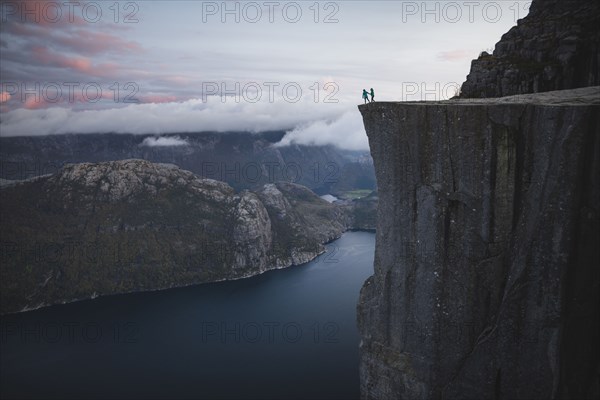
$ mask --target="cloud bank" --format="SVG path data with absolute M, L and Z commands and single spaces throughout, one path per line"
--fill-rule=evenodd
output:
M 284 130 L 288 132 L 283 145 L 296 144 L 336 145 L 341 148 L 367 150 L 368 146 L 359 110 L 349 111 L 347 106 L 340 104 L 330 104 L 316 103 L 308 98 L 295 103 L 288 102 L 278 99 L 272 102 L 267 101 L 254 103 L 241 102 L 225 99 L 225 103 L 218 96 L 210 97 L 206 102 L 196 99 L 180 102 L 140 104 L 132 104 L 119 108 L 77 111 L 72 109 L 57 107 L 42 109 L 27 109 L 21 108 L 0 114 L 0 136 L 29 136 L 55 134 L 84 133 L 111 133 L 158 134 L 173 133 L 245 131 L 254 133 L 267 131 Z M 146 145 L 175 145 L 163 140 Z
M 360 113 L 356 112 L 347 112 L 343 114 L 338 118 L 330 121 L 326 120 L 318 120 L 301 126 L 289 131 L 277 146 L 284 146 L 293 144 L 320 145 L 335 144 L 340 147 L 350 150 L 365 150 L 369 148 Z
M 378 101 L 426 99 L 423 88 L 436 88 L 428 83 L 439 84 L 442 90 L 435 89 L 435 98 L 444 98 L 446 86 L 462 81 L 470 60 L 497 41 L 499 36 L 526 14 L 526 8 L 516 9 L 512 2 L 503 6 L 502 21 L 491 23 L 479 12 L 472 22 L 465 6 L 460 21 L 438 21 L 439 15 L 413 15 L 398 25 L 403 2 L 340 2 L 334 23 L 322 23 L 328 14 L 324 8 L 316 21 L 313 3 L 298 2 L 304 14 L 298 23 L 282 18 L 282 7 L 278 7 L 274 21 L 270 21 L 270 7 L 262 7 L 263 17 L 258 23 L 236 22 L 236 15 L 213 15 L 199 23 L 204 4 L 200 2 L 145 1 L 122 4 L 83 0 L 69 3 L 34 0 L 0 1 L 3 13 L 0 25 L 0 136 L 106 132 L 152 134 L 210 131 L 251 131 L 286 130 L 285 144 L 333 144 L 342 148 L 367 149 L 367 142 L 356 106 L 362 102 L 361 89 L 374 87 Z M 276 83 L 275 93 L 280 95 L 288 83 L 298 83 L 303 91 L 303 100 L 292 104 L 279 99 L 252 103 L 254 92 L 247 93 L 246 102 L 223 101 L 213 90 L 205 90 L 206 84 L 217 84 L 221 93 L 256 83 L 263 88 L 263 97 L 269 97 L 265 86 Z M 367 14 L 376 22 L 366 31 L 358 30 Z M 407 88 L 419 88 L 415 95 L 407 94 Z M 329 98 L 340 100 L 338 104 L 324 103 Z M 335 83 L 335 89 L 327 89 L 327 83 Z M 135 98 L 140 104 L 124 103 Z M 208 102 L 199 101 L 202 96 L 209 96 Z M 165 145 L 164 140 L 149 145 Z M 96 21 L 94 11 L 99 8 Z

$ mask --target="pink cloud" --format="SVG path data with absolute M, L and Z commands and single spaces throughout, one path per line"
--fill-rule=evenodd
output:
M 81 72 L 90 72 L 91 70 L 91 61 L 88 59 L 81 57 L 77 57 L 73 58 L 64 58 L 63 64 L 65 66 Z
M 126 40 L 112 34 L 98 31 L 98 28 L 105 27 L 103 23 L 91 23 L 83 21 L 80 17 L 70 20 L 66 3 L 54 2 L 61 10 L 62 17 L 55 22 L 49 22 L 46 8 L 49 2 L 28 0 L 17 2 L 11 2 L 11 6 L 3 14 L 7 14 L 6 32 L 12 34 L 33 39 L 38 43 L 49 42 L 56 46 L 81 54 L 88 55 L 111 53 L 139 53 L 143 50 L 140 44 Z M 81 1 L 77 7 L 81 8 L 85 3 Z M 114 29 L 118 25 L 113 25 L 110 29 Z
M 92 64 L 90 60 L 84 57 L 69 57 L 50 52 L 47 48 L 36 46 L 32 50 L 37 61 L 49 65 L 73 69 L 80 72 L 90 73 Z
M 121 66 L 117 64 L 110 62 L 99 64 L 92 68 L 91 73 L 95 76 L 114 79 L 117 79 Z
M 54 39 L 57 43 L 80 53 L 93 55 L 98 54 L 112 52 L 118 53 L 133 52 L 138 53 L 142 51 L 142 47 L 138 43 L 131 41 L 126 41 L 116 36 L 100 32 L 93 32 L 88 30 L 78 29 L 68 36 L 60 35 L 55 35 Z
M 74 103 L 85 104 L 96 104 L 97 101 L 103 100 L 114 101 L 114 92 L 105 87 L 101 87 L 102 91 L 98 93 L 93 91 L 88 95 L 92 98 L 87 97 L 80 88 L 76 88 L 72 94 L 72 98 L 64 91 L 61 96 L 55 99 L 52 99 L 53 95 L 51 95 L 48 97 L 41 93 L 37 96 L 27 96 L 21 106 L 17 106 L 13 105 L 12 109 L 23 108 L 32 110 L 39 109 L 44 109 L 52 107 L 70 105 L 71 107 Z M 50 96 L 51 101 L 47 100 Z
M 140 101 L 140 103 L 164 103 L 175 102 L 179 99 L 175 96 L 171 95 L 143 95 L 141 96 L 136 96 Z
M 89 58 L 86 57 L 76 56 L 71 57 L 62 55 L 55 52 L 51 52 L 46 48 L 37 46 L 32 49 L 34 58 L 39 62 L 50 66 L 66 68 L 92 76 L 101 77 L 115 77 L 119 70 L 119 65 L 112 63 L 103 63 L 94 66 Z
M 443 61 L 447 61 L 452 62 L 459 61 L 467 59 L 474 57 L 473 56 L 472 52 L 462 49 L 456 49 L 454 50 L 444 51 L 437 54 L 437 59 Z
M 10 93 L 3 91 L 4 92 L 0 92 L 0 103 L 3 103 L 9 101 L 11 97 Z
M 50 106 L 56 104 L 54 103 L 49 103 L 45 101 L 42 97 L 38 96 L 30 96 L 26 98 L 23 107 L 31 110 L 35 109 L 39 109 L 46 108 Z
M 164 78 L 165 81 L 171 84 L 181 86 L 187 86 L 191 84 L 192 83 L 190 79 L 186 77 L 177 75 L 173 75 L 175 76 L 168 76 Z
M 5 6 L 5 13 L 8 18 L 15 18 L 20 21 L 41 26 L 63 27 L 67 25 L 82 25 L 87 24 L 81 16 L 81 8 L 85 2 L 79 2 L 71 14 L 69 7 L 61 2 L 50 2 L 42 0 L 18 0 L 16 1 L 11 1 L 10 4 Z

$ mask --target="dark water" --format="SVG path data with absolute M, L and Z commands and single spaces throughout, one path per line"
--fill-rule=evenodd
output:
M 152 398 L 328 398 L 349 399 L 358 398 L 358 338 L 355 312 L 360 286 L 372 272 L 375 236 L 364 232 L 350 232 L 328 246 L 329 252 L 305 265 L 266 273 L 252 278 L 157 292 L 122 295 L 51 307 L 35 311 L 3 317 L 0 321 L 1 368 L 0 375 L 1 397 L 111 398 L 135 397 Z

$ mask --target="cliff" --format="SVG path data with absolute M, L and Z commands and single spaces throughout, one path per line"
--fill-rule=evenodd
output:
M 348 216 L 348 224 L 349 228 L 354 230 L 375 231 L 377 226 L 377 207 L 379 199 L 378 198 L 377 192 L 373 191 L 367 196 L 355 199 L 348 203 L 342 205 Z
M 303 186 L 281 182 L 266 185 L 256 192 L 244 191 L 237 193 L 226 183 L 203 178 L 173 165 L 152 163 L 142 160 L 126 160 L 101 163 L 68 164 L 56 173 L 23 182 L 6 185 L 0 189 L 0 314 L 103 295 L 158 289 L 250 276 L 269 270 L 307 262 L 325 250 L 322 244 L 338 237 L 346 230 L 348 217 L 340 208 L 328 203 Z
M 600 305 L 600 208 L 600 86 L 580 89 L 514 96 L 497 99 L 461 99 L 439 102 L 395 103 L 373 103 L 359 106 L 369 139 L 379 190 L 379 202 L 374 274 L 362 287 L 358 308 L 358 319 L 361 338 L 361 392 L 363 399 L 508 399 L 597 398 L 599 394 Z
M 600 85 L 600 6 L 600 2 L 596 0 L 534 0 L 531 5 L 529 14 L 501 38 L 491 55 L 484 51 L 478 59 L 472 62 L 471 71 L 461 89 L 461 98 L 472 98 L 502 97 L 524 93 L 532 93 Z

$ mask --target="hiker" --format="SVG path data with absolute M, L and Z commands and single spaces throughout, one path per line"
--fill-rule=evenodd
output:
M 374 91 L 372 87 L 370 90 L 371 100 L 369 101 L 374 102 Z
M 368 97 L 368 93 L 364 88 L 363 90 L 363 94 L 362 94 L 364 101 L 365 105 L 366 104 L 368 100 L 369 101 Z

